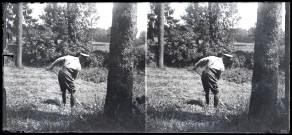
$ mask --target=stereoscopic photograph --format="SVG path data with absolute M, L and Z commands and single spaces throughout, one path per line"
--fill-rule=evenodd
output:
M 2 7 L 2 133 L 279 133 L 286 134 L 290 133 L 290 2 L 81 2 L 45 2 L 41 3 L 23 2 L 12 3 L 4 2 Z

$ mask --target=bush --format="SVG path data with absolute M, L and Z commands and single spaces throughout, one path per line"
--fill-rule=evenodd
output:
M 94 51 L 89 54 L 91 56 L 87 59 L 89 60 L 85 62 L 84 67 L 108 67 L 109 57 L 108 58 L 108 54 L 109 53 L 98 50 L 96 50 Z
M 3 50 L 3 55 L 5 54 L 8 55 L 12 55 L 10 56 L 3 56 L 3 59 L 2 58 L 3 62 L 4 65 L 2 66 L 13 67 L 15 66 L 14 62 L 14 59 L 15 55 L 14 57 L 12 52 L 11 54 L 11 52 L 7 50 Z
M 30 37 L 29 39 L 25 40 L 23 47 L 23 64 L 27 65 L 28 66 L 33 66 L 40 67 L 45 66 L 49 63 L 50 63 L 55 59 L 56 59 L 62 55 L 61 53 L 56 52 L 55 45 L 52 39 L 41 36 L 37 36 L 39 37 Z
M 233 69 L 234 68 L 242 68 L 253 69 L 254 62 L 254 58 L 253 57 L 254 53 L 252 52 L 239 51 L 241 50 L 237 51 L 235 51 L 235 54 L 233 58 L 231 60 Z
M 147 48 L 146 63 L 148 67 L 155 67 L 157 66 L 158 56 L 158 47 L 157 45 L 149 44 L 148 43 Z
M 250 82 L 252 79 L 252 70 L 250 70 L 246 68 L 229 68 L 231 69 L 226 69 L 222 74 L 221 78 L 224 80 L 231 82 L 234 82 L 239 84 L 244 83 Z
M 96 83 L 105 82 L 107 80 L 108 70 L 105 68 L 100 68 L 97 67 L 93 68 L 84 68 L 84 69 L 80 71 L 79 77 L 83 80 Z
M 133 51 L 134 57 L 134 68 L 140 70 L 144 71 L 145 69 L 145 47 L 144 45 L 140 45 L 142 46 L 134 47 Z
M 194 33 L 187 31 L 175 31 L 172 36 L 166 39 L 164 54 L 164 64 L 168 66 L 179 67 L 183 67 L 188 66 L 196 61 L 197 61 L 203 56 L 202 52 L 197 49 L 199 48 L 198 46 L 194 41 L 193 37 Z

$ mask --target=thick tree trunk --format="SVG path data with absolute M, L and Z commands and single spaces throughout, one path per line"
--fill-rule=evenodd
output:
M 164 3 L 160 3 L 159 6 L 158 22 L 159 22 L 158 38 L 159 52 L 158 66 L 159 68 L 163 68 L 164 66 Z
M 2 129 L 6 127 L 7 123 L 7 119 L 6 106 L 6 90 L 3 86 L 2 91 L 2 124 L 3 122 L 2 127 Z M 6 37 L 7 33 L 6 26 L 6 4 L 3 4 L 2 6 L 3 12 L 3 16 L 2 20 L 4 20 L 4 24 L 3 39 L 3 50 L 6 49 L 6 44 L 7 46 L 6 41 L 7 43 Z M 2 56 L 2 70 L 4 66 L 4 57 L 6 56 Z M 2 72 L 3 74 L 3 69 Z M 2 83 L 3 85 L 3 82 Z
M 286 12 L 285 17 L 285 100 L 287 101 L 285 101 L 287 116 L 287 122 L 290 123 L 290 2 L 286 2 L 285 5 Z
M 273 130 L 273 125 L 270 124 L 276 116 L 277 106 L 278 77 L 278 71 L 279 57 L 277 53 L 278 52 L 279 38 L 281 27 L 281 3 L 259 3 L 257 15 L 257 22 L 255 39 L 254 58 L 254 69 L 252 79 L 252 89 L 249 110 L 249 117 L 251 122 L 256 126 L 258 130 L 263 130 L 267 129 L 269 130 Z
M 23 17 L 22 9 L 23 3 L 18 3 L 17 6 L 16 21 L 17 19 L 17 44 L 16 59 L 16 67 L 22 67 L 22 29 L 23 31 L 22 27 L 22 23 Z
M 109 67 L 106 98 L 104 108 L 104 116 L 107 121 L 111 124 L 123 126 L 127 126 L 131 123 L 132 117 L 132 113 L 133 79 L 133 52 L 134 42 L 135 36 L 137 32 L 137 12 L 137 5 L 134 3 L 115 3 L 113 7 L 113 18 L 111 32 L 110 48 L 109 57 Z

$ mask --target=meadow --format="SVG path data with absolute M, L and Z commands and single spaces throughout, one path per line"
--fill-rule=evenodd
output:
M 61 93 L 56 74 L 50 71 L 46 71 L 45 68 L 41 68 L 25 67 L 21 69 L 13 67 L 3 67 L 3 85 L 6 90 L 7 110 L 7 127 L 3 129 L 12 132 L 23 131 L 27 133 L 40 133 L 47 132 L 52 133 L 75 132 L 129 132 L 128 129 L 124 129 L 123 127 L 112 127 L 105 124 L 105 120 L 102 119 L 102 114 L 106 93 L 107 83 L 106 79 L 103 81 L 97 81 L 95 84 L 94 81 L 84 81 L 82 76 L 75 81 L 77 104 L 76 102 L 75 112 L 72 116 L 70 113 L 70 95 L 67 93 L 67 103 L 65 108 L 61 108 L 62 99 L 61 98 Z M 144 85 L 145 75 L 135 72 L 134 75 L 134 81 L 133 100 L 139 96 L 144 95 Z M 143 111 L 145 112 L 144 105 L 136 104 L 137 117 L 144 123 L 145 117 Z M 144 131 L 144 126 L 139 125 L 135 128 L 130 132 L 139 132 Z
M 248 127 L 247 118 L 251 92 L 251 77 L 252 71 L 241 70 L 244 74 L 240 74 L 239 69 L 235 69 L 227 70 L 225 74 L 219 81 L 219 97 L 220 103 L 216 110 L 213 106 L 214 102 L 212 93 L 210 93 L 210 102 L 209 106 L 205 105 L 205 98 L 200 76 L 195 72 L 191 72 L 184 68 L 167 68 L 161 69 L 148 67 L 146 71 L 147 75 L 146 94 L 146 108 L 147 112 L 146 123 L 146 132 L 204 132 L 214 132 L 241 133 L 270 131 L 267 129 L 252 129 L 252 127 Z M 283 90 L 284 92 L 284 80 L 282 75 L 279 79 L 279 99 L 284 97 Z M 230 72 L 237 73 L 238 77 L 236 78 L 251 76 L 247 79 L 237 81 L 237 83 L 233 81 L 235 77 L 232 77 Z M 275 125 L 281 127 L 281 120 Z
M 244 132 L 242 133 L 269 131 L 268 129 L 256 130 L 248 127 L 247 118 L 251 89 L 251 70 L 234 69 L 226 70 L 219 82 L 220 96 L 220 104 L 216 110 L 213 106 L 213 95 L 210 93 L 210 105 L 206 107 L 203 89 L 199 75 L 195 72 L 191 72 L 184 68 L 146 68 L 146 72 L 134 72 L 134 79 L 133 102 L 136 107 L 135 110 L 138 120 L 131 131 L 122 127 L 113 127 L 106 125 L 102 115 L 106 92 L 106 88 L 107 82 L 105 78 L 106 71 L 97 69 L 90 71 L 90 69 L 84 69 L 79 78 L 75 81 L 77 90 L 76 96 L 79 103 L 76 104 L 76 114 L 70 115 L 69 93 L 67 96 L 67 101 L 66 108 L 61 109 L 61 92 L 58 84 L 57 77 L 52 71 L 47 71 L 43 68 L 25 67 L 22 69 L 7 66 L 3 68 L 3 85 L 6 90 L 7 96 L 7 127 L 3 129 L 12 132 L 21 131 L 28 133 L 40 133 L 47 132 L 51 133 L 76 132 L 88 133 L 95 132 L 195 132 L 224 132 L 231 133 Z M 284 97 L 284 81 L 283 72 L 280 72 L 278 98 L 281 99 Z M 146 104 L 141 104 L 137 103 L 136 98 L 146 95 Z M 275 124 L 279 130 L 283 130 L 283 119 L 279 119 Z M 94 81 L 85 79 L 90 73 L 93 78 L 101 76 Z M 279 99 L 279 106 L 283 105 Z M 94 71 L 96 75 L 92 74 Z

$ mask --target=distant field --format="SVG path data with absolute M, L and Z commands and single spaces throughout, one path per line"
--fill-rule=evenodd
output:
M 235 50 L 247 51 L 248 52 L 254 51 L 254 43 L 249 43 L 235 42 L 234 44 Z
M 60 106 L 62 101 L 61 96 L 61 92 L 58 83 L 57 76 L 52 72 L 47 71 L 42 68 L 32 68 L 26 67 L 23 69 L 19 69 L 12 67 L 4 67 L 3 85 L 7 93 L 7 113 L 8 126 L 5 130 L 13 131 L 36 132 L 112 132 L 110 128 L 106 127 L 102 119 L 102 115 L 106 92 L 106 88 L 107 82 L 95 83 L 89 82 L 79 79 L 76 80 L 75 86 L 77 90 L 76 96 L 80 104 L 76 103 L 76 115 L 70 116 L 70 97 L 67 93 L 67 106 L 63 111 Z M 144 94 L 144 75 L 134 73 L 134 89 L 133 94 L 134 98 Z M 143 109 L 143 106 L 138 106 L 139 109 Z
M 93 48 L 94 50 L 98 50 L 106 52 L 109 52 L 109 44 L 104 44 L 106 45 L 94 45 Z M 137 46 L 137 48 L 142 48 L 146 46 L 144 45 L 141 45 Z
M 105 45 L 97 46 L 93 46 L 94 51 L 95 50 L 98 50 L 106 52 L 109 52 L 109 44 Z
M 232 132 L 248 132 L 244 126 L 246 123 L 250 97 L 251 93 L 251 85 L 250 81 L 247 83 L 237 84 L 233 82 L 229 82 L 224 80 L 219 80 L 220 98 L 221 103 L 217 110 L 213 106 L 213 94 L 210 94 L 210 105 L 207 107 L 203 106 L 205 102 L 205 98 L 199 74 L 194 72 L 190 72 L 185 69 L 169 68 L 163 69 L 151 68 L 147 68 L 147 102 L 146 107 L 148 116 L 146 120 L 146 130 L 149 132 Z M 282 92 L 284 87 L 279 87 Z M 279 95 L 284 96 L 280 91 Z

